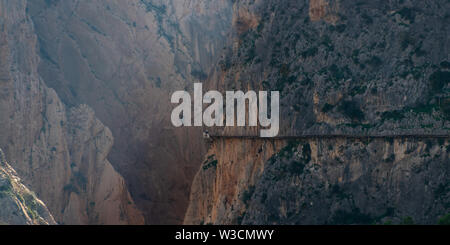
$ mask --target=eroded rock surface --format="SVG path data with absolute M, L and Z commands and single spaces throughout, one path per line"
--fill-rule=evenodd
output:
M 205 158 L 206 163 L 211 162 L 210 155 L 216 159 L 210 168 L 200 168 L 193 183 L 190 203 L 185 220 L 186 224 L 349 224 L 402 223 L 404 218 L 423 224 L 436 224 L 438 218 L 450 212 L 449 199 L 449 171 L 450 100 L 448 46 L 450 29 L 447 24 L 450 6 L 448 1 L 352 1 L 348 0 L 272 1 L 249 1 L 234 2 L 233 31 L 227 48 L 218 64 L 210 74 L 207 83 L 210 89 L 226 90 L 277 90 L 281 92 L 280 118 L 281 128 L 279 136 L 342 134 L 358 136 L 407 134 L 448 136 L 445 138 L 407 138 L 347 139 L 313 138 L 295 142 L 284 140 L 259 140 L 215 138 L 211 148 Z M 255 128 L 217 128 L 211 134 L 232 136 L 259 135 Z M 280 150 L 266 151 L 264 145 L 270 141 Z M 265 153 L 276 152 L 273 156 L 259 157 Z
M 35 194 L 26 187 L 21 181 L 14 169 L 6 162 L 6 158 L 2 150 L 0 148 L 0 207 L 1 205 L 0 214 L 0 225 L 55 225 L 56 223 L 53 217 L 43 202 L 37 198 Z
M 86 104 L 92 107 L 99 119 L 110 128 L 115 139 L 113 148 L 108 157 L 112 164 L 124 177 L 134 200 L 144 213 L 147 223 L 154 224 L 166 224 L 181 223 L 187 206 L 190 185 L 205 152 L 200 128 L 174 128 L 170 121 L 170 113 L 173 107 L 169 99 L 175 90 L 191 90 L 193 83 L 205 80 L 211 67 L 222 51 L 228 31 L 231 27 L 231 1 L 187 0 L 174 0 L 84 1 L 28 1 L 28 9 L 36 28 L 39 39 L 41 63 L 38 71 L 50 87 L 54 89 L 65 104 L 70 105 Z
M 33 24 L 27 13 L 27 1 L 0 1 L 0 78 L 0 119 L 0 145 L 8 157 L 10 165 L 16 170 L 26 185 L 31 187 L 38 197 L 44 201 L 58 223 L 65 224 L 143 224 L 143 218 L 130 196 L 123 179 L 114 169 L 106 158 L 110 150 L 113 140 L 111 132 L 95 118 L 94 112 L 88 106 L 80 105 L 69 109 L 63 104 L 54 90 L 48 87 L 38 73 L 39 58 L 37 49 L 38 45 Z

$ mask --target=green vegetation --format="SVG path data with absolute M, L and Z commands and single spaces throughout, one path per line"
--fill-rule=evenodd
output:
M 335 64 L 334 64 L 329 67 L 328 68 L 329 79 L 336 82 L 341 80 L 344 79 L 351 77 L 351 72 L 348 66 L 340 67 L 339 67 Z
M 411 23 L 413 23 L 415 19 L 415 14 L 413 9 L 407 7 L 405 7 L 400 10 L 400 11 L 397 12 L 402 18 L 407 20 Z
M 359 64 L 360 63 L 359 59 L 359 55 L 360 51 L 359 49 L 354 49 L 356 50 L 353 50 L 351 57 L 353 62 L 356 64 Z
M 383 225 L 392 225 L 392 221 L 390 220 L 388 220 L 384 222 Z
M 450 184 L 448 183 L 446 184 L 440 183 L 436 189 L 434 191 L 434 195 L 436 199 L 439 199 L 445 195 L 450 191 Z
M 334 106 L 328 103 L 326 103 L 322 108 L 322 112 L 325 113 L 329 112 L 330 111 L 334 108 Z
M 431 114 L 436 108 L 437 110 L 437 105 L 435 104 L 420 104 L 416 106 L 409 109 L 416 113 L 420 113 Z
M 372 17 L 371 17 L 365 13 L 364 12 L 361 16 L 361 19 L 362 17 L 364 23 L 367 25 L 369 25 L 373 23 L 373 21 Z
M 411 33 L 406 32 L 402 32 L 400 35 L 400 45 L 403 51 L 407 49 L 410 45 L 414 45 L 415 43 L 415 41 L 410 34 Z
M 141 0 L 141 4 L 142 3 L 145 5 L 146 9 L 147 12 L 151 12 L 153 11 L 160 15 L 165 15 L 167 11 L 166 6 L 164 5 L 158 6 L 149 1 Z
M 439 225 L 450 225 L 450 213 L 447 213 L 447 214 L 440 218 L 438 222 Z
M 19 190 L 15 190 L 13 186 L 12 181 L 8 175 L 3 173 L 4 172 L 0 172 L 0 198 L 3 198 L 8 196 L 13 198 L 17 198 L 25 207 L 28 215 L 31 219 L 35 220 L 39 218 L 39 215 L 37 210 L 38 208 L 37 198 L 35 194 L 32 192 L 23 192 Z
M 39 215 L 37 210 L 38 206 L 37 201 L 36 203 L 37 198 L 34 193 L 25 193 L 23 196 L 23 202 L 26 207 L 28 215 L 34 220 L 38 219 Z
M 386 161 L 384 162 L 391 163 L 395 161 L 395 154 L 391 154 L 390 156 L 383 160 Z
M 367 89 L 368 88 L 364 85 L 362 86 L 356 86 L 351 90 L 350 95 L 355 96 L 355 95 L 364 94 Z
M 203 165 L 202 169 L 205 170 L 206 170 L 212 167 L 216 168 L 217 166 L 218 161 L 215 159 L 215 155 L 212 155 L 208 156 Z
M 409 216 L 408 216 L 404 218 L 403 218 L 400 224 L 401 225 L 413 225 L 415 224 L 413 218 Z
M 305 143 L 302 148 L 302 157 L 301 159 L 305 162 L 303 163 L 308 164 L 311 160 L 311 148 L 309 143 Z
M 445 69 L 450 69 L 450 62 L 446 61 L 442 61 L 440 64 L 441 67 Z
M 392 120 L 396 121 L 401 120 L 405 118 L 405 113 L 412 112 L 418 114 L 431 114 L 436 111 L 440 111 L 445 119 L 450 119 L 450 96 L 445 98 L 437 98 L 438 102 L 427 104 L 420 104 L 413 106 L 409 106 L 399 110 L 383 112 L 381 116 L 382 121 L 388 120 Z M 422 125 L 425 127 L 433 127 L 429 124 L 427 125 Z
M 288 159 L 292 157 L 295 151 L 296 151 L 299 144 L 299 142 L 294 140 L 290 141 L 289 141 L 287 145 L 278 153 L 276 155 L 279 157 L 287 158 Z
M 291 174 L 296 175 L 300 175 L 304 172 L 304 168 L 306 164 L 308 164 L 311 160 L 311 150 L 310 145 L 309 143 L 305 143 L 302 147 L 302 153 L 301 157 L 297 160 L 298 159 L 292 159 L 289 164 L 287 169 Z M 293 153 L 297 150 L 297 146 L 294 147 L 293 146 L 289 152 L 290 157 L 288 158 L 293 158 Z
M 86 190 L 87 184 L 87 178 L 80 172 L 74 172 L 72 177 L 71 182 L 76 184 L 80 189 L 85 190 Z
M 405 117 L 402 111 L 388 111 L 383 113 L 381 117 L 383 121 L 388 120 L 392 120 L 397 121 L 403 119 Z
M 280 67 L 279 71 L 280 77 L 277 81 L 275 87 L 276 85 L 276 90 L 281 91 L 288 85 L 290 85 L 297 81 L 297 76 L 291 74 L 288 64 L 282 64 Z
M 297 152 L 298 147 L 301 142 L 293 140 L 288 142 L 287 146 L 286 146 L 268 160 L 269 164 L 273 164 L 278 159 L 282 159 L 286 160 L 286 164 L 282 166 L 282 171 L 277 175 L 272 178 L 275 180 L 279 180 L 288 173 L 293 174 L 291 175 L 297 176 L 303 173 L 305 165 L 311 161 L 311 148 L 308 142 L 302 145 L 302 152 L 299 158 L 293 155 Z
M 87 178 L 80 172 L 73 172 L 73 175 L 72 175 L 69 183 L 63 187 L 63 191 L 70 194 L 71 193 L 73 192 L 79 194 L 83 191 L 86 191 L 87 185 Z
M 289 166 L 289 172 L 295 175 L 300 175 L 302 174 L 304 170 L 305 164 L 301 161 L 299 161 L 295 160 L 291 162 Z
M 383 61 L 382 63 L 381 57 L 380 59 L 379 57 L 375 55 L 370 58 L 370 59 L 366 61 L 366 64 L 370 65 L 372 67 L 376 68 L 382 65 Z
M 242 200 L 245 205 L 248 206 L 249 202 L 250 201 L 253 194 L 255 190 L 255 187 L 254 186 L 250 186 L 248 190 L 244 191 L 244 193 L 242 195 Z
M 44 1 L 47 7 L 55 4 L 59 1 L 57 0 L 46 0 Z
M 376 224 L 391 225 L 393 224 L 392 220 L 388 218 L 395 216 L 395 208 L 391 207 L 387 207 L 384 213 L 380 214 L 382 215 L 375 216 L 369 213 L 365 213 L 361 212 L 359 208 L 354 207 L 351 212 L 344 210 L 339 210 L 334 214 L 332 219 L 331 224 L 363 224 L 367 225 L 371 224 L 372 225 Z M 333 191 L 339 193 L 341 199 L 348 197 L 337 185 L 333 186 Z M 385 222 L 381 223 L 382 220 L 385 220 Z
M 345 199 L 349 197 L 345 192 L 338 184 L 334 184 L 331 189 L 331 195 L 337 196 L 336 197 L 340 200 L 341 200 Z
M 63 187 L 63 191 L 70 194 L 70 193 L 75 192 L 73 193 L 79 194 L 80 192 L 78 188 L 76 187 L 78 186 L 76 186 L 71 183 L 68 184 Z
M 2 181 L 1 185 L 0 186 L 0 198 L 4 197 L 11 194 L 12 192 L 12 187 L 13 189 L 10 178 L 6 175 L 3 177 L 5 177 Z
M 334 50 L 334 46 L 331 39 L 328 35 L 324 35 L 321 40 L 320 44 L 326 47 L 329 51 L 333 51 Z
M 370 129 L 376 126 L 375 124 L 357 123 L 346 123 L 344 124 L 340 124 L 338 125 L 339 127 L 344 126 L 346 127 L 357 128 L 361 127 L 361 129 Z
M 430 79 L 431 91 L 434 93 L 438 93 L 443 92 L 444 87 L 450 83 L 450 72 L 439 70 L 430 75 L 429 81 Z
M 342 33 L 344 32 L 347 26 L 344 24 L 340 24 L 336 26 L 335 29 L 337 32 Z
M 440 104 L 440 109 L 446 119 L 450 119 L 450 97 L 445 98 L 441 99 Z
M 254 44 L 248 49 L 245 60 L 245 64 L 250 64 L 254 59 L 256 61 L 260 61 L 260 59 L 256 59 L 256 60 L 255 59 L 257 55 L 256 54 L 256 48 Z
M 206 80 L 208 75 L 202 71 L 200 70 L 193 70 L 191 73 L 192 76 L 197 79 L 201 81 L 202 81 Z M 161 81 L 159 78 L 159 80 L 159 84 Z M 160 87 L 160 84 L 159 85 L 158 87 Z
M 422 57 L 426 55 L 427 53 L 425 50 L 424 51 L 420 45 L 419 47 L 415 48 L 416 49 L 412 52 L 418 57 Z
M 310 48 L 302 52 L 301 55 L 304 58 L 306 58 L 315 56 L 318 52 L 318 48 L 317 47 L 314 47 Z
M 368 214 L 361 213 L 361 212 L 358 207 L 353 209 L 353 210 L 349 212 L 344 210 L 339 210 L 335 212 L 332 219 L 331 224 L 340 224 L 344 225 L 357 224 L 369 224 L 373 223 L 373 218 Z
M 267 199 L 267 194 L 268 193 L 264 192 L 261 197 L 261 201 L 260 199 L 261 204 L 264 204 Z
M 246 212 L 242 213 L 242 214 L 238 216 L 236 222 L 237 220 L 237 224 L 242 224 L 243 221 L 245 216 Z
M 341 112 L 342 113 L 349 118 L 356 121 L 361 121 L 365 118 L 364 114 L 357 103 L 358 102 L 352 101 L 343 101 L 339 107 L 338 108 Z

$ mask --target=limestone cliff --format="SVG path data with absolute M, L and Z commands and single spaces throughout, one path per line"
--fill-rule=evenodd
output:
M 92 107 L 99 119 L 110 128 L 115 139 L 113 148 L 108 157 L 112 164 L 124 177 L 134 199 L 145 215 L 147 224 L 166 224 L 181 223 L 187 204 L 191 181 L 201 161 L 205 151 L 201 138 L 201 128 L 174 128 L 170 121 L 170 113 L 173 106 L 170 102 L 170 95 L 177 90 L 191 90 L 194 82 L 205 81 L 211 66 L 222 51 L 227 33 L 231 26 L 231 1 L 225 0 L 214 1 L 204 0 L 107 0 L 83 1 L 28 1 L 28 9 L 36 28 L 42 60 L 38 71 L 50 87 L 54 89 L 66 105 L 86 104 Z
M 450 181 L 449 162 L 450 145 L 448 140 L 428 139 L 378 139 L 358 140 L 341 138 L 343 139 L 314 139 L 293 141 L 275 140 L 251 140 L 227 139 L 214 141 L 203 166 L 199 171 L 193 184 L 190 204 L 185 220 L 185 224 L 363 224 L 381 224 L 388 223 L 399 224 L 409 217 L 417 224 L 436 224 L 439 218 L 449 212 L 450 198 L 449 185 Z
M 0 144 L 8 157 L 10 165 L 17 171 L 26 185 L 31 187 L 38 197 L 44 201 L 58 223 L 65 224 L 118 224 L 143 223 L 142 216 L 135 206 L 128 192 L 123 179 L 114 169 L 106 158 L 110 150 L 113 140 L 111 132 L 95 118 L 93 111 L 86 106 L 80 105 L 69 109 L 63 104 L 54 90 L 48 87 L 38 73 L 39 58 L 37 49 L 38 45 L 33 23 L 27 14 L 27 1 L 9 1 L 1 0 L 0 5 Z
M 185 224 L 236 224 L 236 218 L 240 216 L 246 210 L 241 200 L 242 197 L 249 186 L 254 186 L 258 181 L 265 168 L 265 164 L 269 158 L 283 147 L 284 142 L 277 140 L 252 140 L 229 139 L 225 140 L 215 140 L 211 146 L 202 165 L 195 178 L 192 187 L 190 202 L 184 221 Z
M 402 223 L 405 218 L 423 224 L 435 224 L 440 216 L 450 212 L 449 190 L 450 85 L 449 46 L 448 10 L 450 6 L 448 1 L 394 1 L 308 0 L 300 1 L 245 0 L 234 2 L 233 28 L 227 48 L 207 80 L 208 88 L 223 90 L 277 90 L 281 92 L 280 136 L 323 135 L 337 134 L 358 136 L 371 135 L 432 135 L 428 138 L 413 137 L 355 138 L 330 138 L 312 137 L 290 142 L 286 140 L 257 140 L 215 137 L 205 159 L 205 167 L 200 168 L 193 182 L 190 203 L 184 222 L 190 224 L 347 224 Z M 253 128 L 235 128 L 209 130 L 217 136 L 257 135 Z M 266 150 L 266 144 L 271 144 L 271 150 Z M 444 136 L 437 139 L 433 135 Z
M 1 205 L 0 214 L 0 225 L 55 225 L 56 223 L 54 219 L 43 202 L 37 198 L 35 194 L 26 187 L 21 181 L 17 174 L 6 161 L 6 157 L 0 148 L 0 207 Z
M 346 139 L 326 140 L 320 139 L 289 142 L 287 146 L 270 160 L 258 183 L 254 186 L 249 186 L 248 194 L 244 200 L 248 208 L 240 217 L 243 224 L 401 224 L 410 220 L 417 224 L 437 224 L 439 219 L 450 211 L 450 166 L 449 162 L 450 145 L 448 139 L 364 139 L 360 140 Z
M 281 94 L 281 126 L 280 135 L 293 135 L 325 133 L 330 134 L 348 134 L 439 133 L 448 134 L 450 130 L 450 114 L 448 49 L 447 44 L 449 31 L 446 22 L 448 16 L 445 11 L 449 8 L 448 1 L 439 1 L 428 4 L 421 1 L 337 1 L 331 0 L 315 1 L 281 1 L 237 1 L 234 6 L 233 28 L 231 40 L 207 81 L 209 87 L 222 91 L 238 89 L 247 90 L 278 90 Z M 340 17 L 332 21 L 327 18 L 331 15 Z

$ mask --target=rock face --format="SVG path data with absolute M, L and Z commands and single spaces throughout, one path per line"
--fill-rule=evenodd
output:
M 207 152 L 201 138 L 201 128 L 173 128 L 170 122 L 170 96 L 176 89 L 191 90 L 193 82 L 204 82 L 205 89 L 230 90 L 277 90 L 281 92 L 281 135 L 326 134 L 376 135 L 397 134 L 431 134 L 450 135 L 450 86 L 448 1 L 382 1 L 320 0 L 284 1 L 264 0 L 220 1 L 198 0 L 130 0 L 66 1 L 0 0 L 0 147 L 5 151 L 11 165 L 48 208 L 57 222 L 63 224 L 169 224 L 184 222 L 188 224 L 338 224 L 400 222 L 409 216 L 417 222 L 431 225 L 441 215 L 449 212 L 448 139 L 378 138 L 373 140 L 317 139 L 289 142 L 283 139 L 215 139 Z M 9 167 L 3 167 L 0 178 L 9 194 L 4 201 L 9 211 L 3 215 L 6 223 L 52 223 L 42 204 L 33 196 L 30 201 L 20 199 L 22 185 L 8 179 L 16 178 Z M 214 134 L 237 135 L 256 134 L 256 129 L 228 128 L 211 130 Z M 26 206 L 34 202 L 41 210 L 36 214 Z M 204 157 L 193 183 L 188 208 L 189 186 Z M 8 212 L 16 208 L 21 211 L 16 214 Z
M 37 50 L 37 39 L 32 22 L 27 13 L 27 1 L 0 1 L 0 141 L 0 145 L 9 158 L 9 162 L 22 178 L 25 184 L 32 187 L 38 197 L 44 201 L 58 223 L 63 224 L 143 224 L 143 218 L 130 197 L 123 179 L 114 169 L 106 158 L 113 142 L 111 132 L 95 116 L 93 111 L 83 104 L 69 109 L 63 104 L 54 90 L 48 87 L 38 73 L 39 58 Z
M 209 88 L 221 90 L 277 90 L 281 92 L 280 136 L 292 136 L 308 134 L 347 134 L 352 135 L 433 134 L 450 135 L 450 76 L 447 44 L 449 40 L 448 15 L 449 4 L 446 0 L 427 3 L 420 1 L 349 1 L 345 0 L 277 1 L 249 1 L 235 1 L 233 30 L 228 47 L 207 81 Z M 450 212 L 449 199 L 449 152 L 448 139 L 431 138 L 427 139 L 409 138 L 394 139 L 387 137 L 368 141 L 342 138 L 336 139 L 311 139 L 292 143 L 285 140 L 258 140 L 251 143 L 234 138 L 237 142 L 220 139 L 212 144 L 207 156 L 215 156 L 214 168 L 200 169 L 193 183 L 189 208 L 185 218 L 185 224 L 213 223 L 218 224 L 341 224 L 400 222 L 409 216 L 417 223 L 434 224 L 440 216 Z M 236 135 L 256 135 L 252 128 L 215 129 L 213 134 Z M 254 152 L 273 141 L 274 149 L 284 149 L 276 154 L 262 158 Z M 232 162 L 226 159 L 237 159 L 243 146 L 251 155 L 244 160 Z M 226 184 L 225 179 L 233 181 Z
M 6 157 L 0 148 L 0 206 L 2 207 L 0 210 L 0 225 L 55 225 L 56 223 L 54 219 L 43 202 L 37 198 L 35 194 L 28 189 L 21 181 L 17 174 L 6 161 Z
M 379 1 L 287 1 L 280 3 L 273 1 L 238 1 L 234 7 L 235 20 L 232 41 L 208 80 L 208 86 L 222 91 L 235 89 L 276 90 L 281 92 L 281 135 L 288 135 L 344 133 L 349 134 L 368 133 L 372 134 L 393 133 L 448 133 L 450 128 L 449 115 L 449 82 L 448 48 L 442 45 L 448 41 L 448 28 L 445 24 L 448 17 L 442 10 L 448 8 L 448 1 L 439 1 L 429 4 L 418 1 L 391 2 Z M 246 19 L 258 19 L 258 25 L 248 24 L 246 29 L 241 27 Z M 336 22 L 327 20 L 327 12 L 340 17 Z M 309 10 L 325 6 L 323 14 L 316 14 Z
M 399 224 L 409 217 L 417 224 L 436 224 L 440 217 L 448 213 L 450 208 L 449 175 L 450 168 L 449 161 L 450 146 L 448 140 L 430 140 L 396 139 L 391 141 L 379 140 L 359 141 L 343 139 L 339 140 L 316 140 L 292 142 L 269 161 L 257 185 L 249 187 L 247 199 L 243 199 L 248 209 L 241 215 L 242 224 L 381 224 L 388 223 Z
M 201 139 L 201 131 L 198 127 L 177 129 L 171 126 L 170 115 L 173 106 L 170 102 L 170 95 L 177 90 L 191 90 L 193 83 L 205 80 L 212 64 L 221 53 L 228 31 L 231 27 L 232 8 L 231 1 L 187 0 L 172 0 L 84 1 L 28 1 L 28 9 L 35 26 L 39 40 L 41 61 L 38 71 L 48 85 L 56 91 L 66 105 L 86 104 L 92 107 L 99 119 L 111 129 L 115 142 L 108 158 L 116 169 L 123 175 L 134 199 L 145 215 L 148 224 L 166 224 L 181 223 L 187 206 L 190 185 L 205 152 L 203 142 L 194 138 Z
M 418 224 L 436 224 L 439 218 L 450 211 L 449 141 L 441 139 L 397 139 L 387 140 L 381 139 L 359 140 L 343 139 L 317 139 L 293 141 L 276 140 L 271 142 L 262 140 L 250 141 L 236 139 L 231 142 L 227 139 L 215 142 L 203 166 L 199 171 L 194 181 L 190 205 L 185 220 L 186 224 L 364 224 L 402 223 L 409 216 Z M 271 152 L 278 152 L 271 156 Z
M 311 21 L 315 21 L 324 20 L 329 23 L 336 23 L 339 19 L 339 0 L 310 0 L 309 3 L 309 16 Z
M 195 178 L 192 187 L 190 203 L 184 222 L 186 224 L 234 224 L 238 223 L 236 219 L 244 212 L 244 206 L 241 199 L 248 187 L 256 184 L 265 168 L 265 164 L 268 159 L 282 148 L 284 142 L 276 140 L 273 141 L 257 140 L 225 139 L 223 140 L 215 140 L 208 151 L 207 156 Z

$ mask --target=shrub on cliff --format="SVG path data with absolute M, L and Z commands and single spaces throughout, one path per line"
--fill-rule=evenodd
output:
M 355 121 L 362 121 L 364 118 L 364 114 L 357 103 L 358 102 L 352 101 L 343 101 L 339 107 L 339 110 L 346 116 Z
M 438 224 L 441 225 L 450 225 L 450 213 L 449 213 L 445 215 L 439 219 Z

